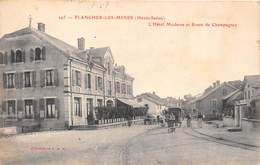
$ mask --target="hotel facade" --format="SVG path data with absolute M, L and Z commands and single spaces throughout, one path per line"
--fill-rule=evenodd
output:
M 78 46 L 77 48 L 49 35 L 45 31 L 45 24 L 39 22 L 37 30 L 30 26 L 5 35 L 0 40 L 0 78 L 4 81 L 0 81 L 0 94 L 1 114 L 4 126 L 11 125 L 16 125 L 16 126 L 40 124 L 41 129 L 63 129 L 69 126 L 88 125 L 88 114 L 93 113 L 95 119 L 96 114 L 95 109 L 99 106 L 116 106 L 117 99 L 124 100 L 133 99 L 133 82 L 134 78 L 127 74 L 124 66 L 117 66 L 114 60 L 111 49 L 109 47 L 85 49 L 85 38 L 78 38 Z

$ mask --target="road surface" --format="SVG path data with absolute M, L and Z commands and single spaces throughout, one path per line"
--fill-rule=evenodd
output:
M 101 130 L 85 131 L 65 131 L 37 133 L 26 135 L 20 135 L 13 137 L 0 139 L 0 160 L 2 165 L 41 165 L 45 164 L 56 165 L 92 165 L 96 164 L 101 165 L 190 165 L 255 165 L 260 164 L 259 160 L 260 152 L 243 146 L 221 143 L 221 140 L 217 141 L 202 137 L 188 128 L 178 128 L 174 134 L 167 133 L 167 128 L 162 128 L 158 126 L 135 126 L 130 128 L 126 127 Z

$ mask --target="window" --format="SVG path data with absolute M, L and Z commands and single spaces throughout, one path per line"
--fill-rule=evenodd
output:
M 110 95 L 111 97 L 112 93 L 112 82 L 110 81 L 108 81 L 108 95 Z
M 120 82 L 116 82 L 116 92 L 119 93 L 120 93 Z
M 131 85 L 127 85 L 127 94 L 132 95 L 132 89 Z
M 15 116 L 16 114 L 16 101 L 14 100 L 8 100 L 7 103 L 7 108 L 8 116 Z
M 35 51 L 35 60 L 41 60 L 42 59 L 41 56 L 42 52 L 40 48 L 36 48 Z
M 54 70 L 46 70 L 46 86 L 53 86 L 54 84 Z
M 16 50 L 15 61 L 17 63 L 22 62 L 22 51 L 20 50 Z
M 91 74 L 89 73 L 87 74 L 85 74 L 85 88 L 91 89 Z
M 126 86 L 123 82 L 121 88 L 122 91 L 122 94 L 126 94 Z
M 97 84 L 98 90 L 103 90 L 103 81 L 102 77 L 98 77 L 97 80 Z
M 11 50 L 11 61 L 12 63 L 16 63 L 25 62 L 25 53 L 24 49 L 23 51 L 19 49 L 15 51 L 13 50 Z
M 247 92 L 245 90 L 244 95 L 244 99 L 247 99 Z
M 8 73 L 7 76 L 7 88 L 14 88 L 15 84 L 15 73 Z
M 81 102 L 81 98 L 79 98 L 75 97 L 74 100 L 74 106 L 75 112 L 75 116 L 80 116 L 81 118 L 82 114 Z
M 251 98 L 250 91 L 249 89 L 248 91 L 248 99 L 250 99 Z
M 87 101 L 87 106 L 86 104 L 87 110 L 87 115 L 89 115 L 92 111 L 93 113 L 93 99 L 88 98 Z
M 81 86 L 81 75 L 80 71 L 75 71 L 76 77 L 76 84 L 77 86 Z
M 33 107 L 33 100 L 26 100 L 24 101 L 25 105 L 25 118 L 28 119 L 32 119 L 33 117 L 34 108 Z
M 102 107 L 103 105 L 103 100 L 101 99 L 97 99 L 97 105 L 98 107 Z
M 54 98 L 48 98 L 50 99 L 46 99 L 46 118 L 55 118 L 56 117 L 56 113 L 55 100 Z
M 32 87 L 32 72 L 24 72 L 24 87 Z

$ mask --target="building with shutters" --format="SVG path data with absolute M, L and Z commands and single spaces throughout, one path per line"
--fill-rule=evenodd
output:
M 45 24 L 38 22 L 38 30 L 30 26 L 5 35 L 0 38 L 0 80 L 0 95 L 1 113 L 3 126 L 16 125 L 16 126 L 31 125 L 40 125 L 40 129 L 63 129 L 68 126 L 88 125 L 88 115 L 92 113 L 95 118 L 95 107 L 102 106 L 116 106 L 116 99 L 133 99 L 133 78 L 125 72 L 125 66 L 116 66 L 110 47 L 85 49 L 85 38 L 78 38 L 78 48 L 70 45 L 56 38 L 49 35 L 45 32 Z

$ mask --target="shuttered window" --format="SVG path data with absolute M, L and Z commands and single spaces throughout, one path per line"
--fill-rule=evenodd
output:
M 11 50 L 11 62 L 14 63 L 18 63 L 25 62 L 25 50 L 17 49 L 19 50 L 13 51 L 15 50 Z
M 7 112 L 8 116 L 13 117 L 17 116 L 16 115 L 16 101 L 14 100 L 8 100 L 7 103 Z
M 76 80 L 76 84 L 77 86 L 81 86 L 81 72 L 79 71 L 75 71 Z
M 91 89 L 91 74 L 87 73 L 89 74 L 85 74 L 85 88 Z
M 52 70 L 46 70 L 46 86 L 53 86 L 54 84 L 54 71 Z
M 46 110 L 45 115 L 46 113 L 46 118 L 55 118 L 56 116 L 56 109 L 55 102 L 55 98 L 49 98 L 47 99 L 46 100 Z
M 7 88 L 14 88 L 15 86 L 15 73 L 9 73 L 7 74 L 6 75 L 6 80 Z
M 24 87 L 32 87 L 32 72 L 24 72 Z
M 35 59 L 35 61 L 46 60 L 46 47 L 41 47 L 43 48 L 38 47 L 34 49 L 31 48 L 30 51 L 30 61 L 34 61 Z
M 34 107 L 33 100 L 24 100 L 24 117 L 27 119 L 32 119 L 34 115 Z

